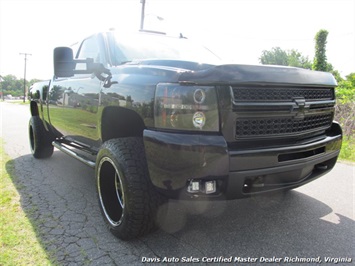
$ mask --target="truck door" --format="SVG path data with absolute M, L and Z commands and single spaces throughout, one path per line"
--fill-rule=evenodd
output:
M 63 134 L 66 139 L 88 146 L 93 147 L 99 140 L 98 118 L 99 108 L 99 98 L 101 86 L 101 81 L 93 74 L 77 74 L 70 78 L 54 80 L 49 93 L 49 103 L 52 105 L 49 109 L 51 123 L 59 132 Z M 96 63 L 104 63 L 105 59 L 99 35 L 94 35 L 84 40 L 81 45 L 77 53 L 76 58 L 84 59 L 89 58 L 93 58 Z M 77 64 L 75 69 L 80 70 L 85 68 L 86 64 Z

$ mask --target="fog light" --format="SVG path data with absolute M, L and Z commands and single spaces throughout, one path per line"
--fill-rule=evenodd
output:
M 215 193 L 216 191 L 216 181 L 207 181 L 205 184 L 205 190 L 206 194 L 208 194 Z
M 191 180 L 189 184 L 188 189 L 187 189 L 189 193 L 196 193 L 200 191 L 200 182 L 198 181 Z

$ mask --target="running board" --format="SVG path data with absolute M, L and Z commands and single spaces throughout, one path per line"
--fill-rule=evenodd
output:
M 95 162 L 92 161 L 88 159 L 83 156 L 78 154 L 70 149 L 66 147 L 61 143 L 57 141 L 53 141 L 52 144 L 55 147 L 61 151 L 74 158 L 78 160 L 92 168 L 95 168 Z

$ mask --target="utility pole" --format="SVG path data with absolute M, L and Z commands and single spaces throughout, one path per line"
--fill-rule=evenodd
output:
M 3 88 L 3 86 L 1 86 L 1 95 L 2 101 L 4 101 Z M 0 74 L 0 82 L 3 82 L 4 81 L 2 76 Z
M 146 0 L 140 0 L 141 4 L 142 4 L 141 15 L 141 19 L 140 30 L 143 30 L 144 29 L 144 25 L 145 11 L 145 6 Z
M 25 53 L 20 53 L 20 55 L 24 55 L 25 56 L 24 59 L 25 62 L 24 67 L 24 96 L 23 101 L 25 104 L 26 92 L 26 68 L 27 60 L 27 56 L 31 56 L 33 54 Z

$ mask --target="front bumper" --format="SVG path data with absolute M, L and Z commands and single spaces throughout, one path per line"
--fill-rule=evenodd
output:
M 149 171 L 152 183 L 160 192 L 171 198 L 203 198 L 228 199 L 242 198 L 257 194 L 283 189 L 291 189 L 305 184 L 327 173 L 334 167 L 341 147 L 342 137 L 341 128 L 337 123 L 333 123 L 331 128 L 327 132 L 326 136 L 320 139 L 290 147 L 282 147 L 267 149 L 230 150 L 223 136 L 217 135 L 181 134 L 148 130 L 144 130 L 144 140 Z M 189 193 L 187 188 L 192 181 L 204 182 L 209 181 L 215 181 L 216 187 L 216 192 L 211 194 L 199 193 Z

